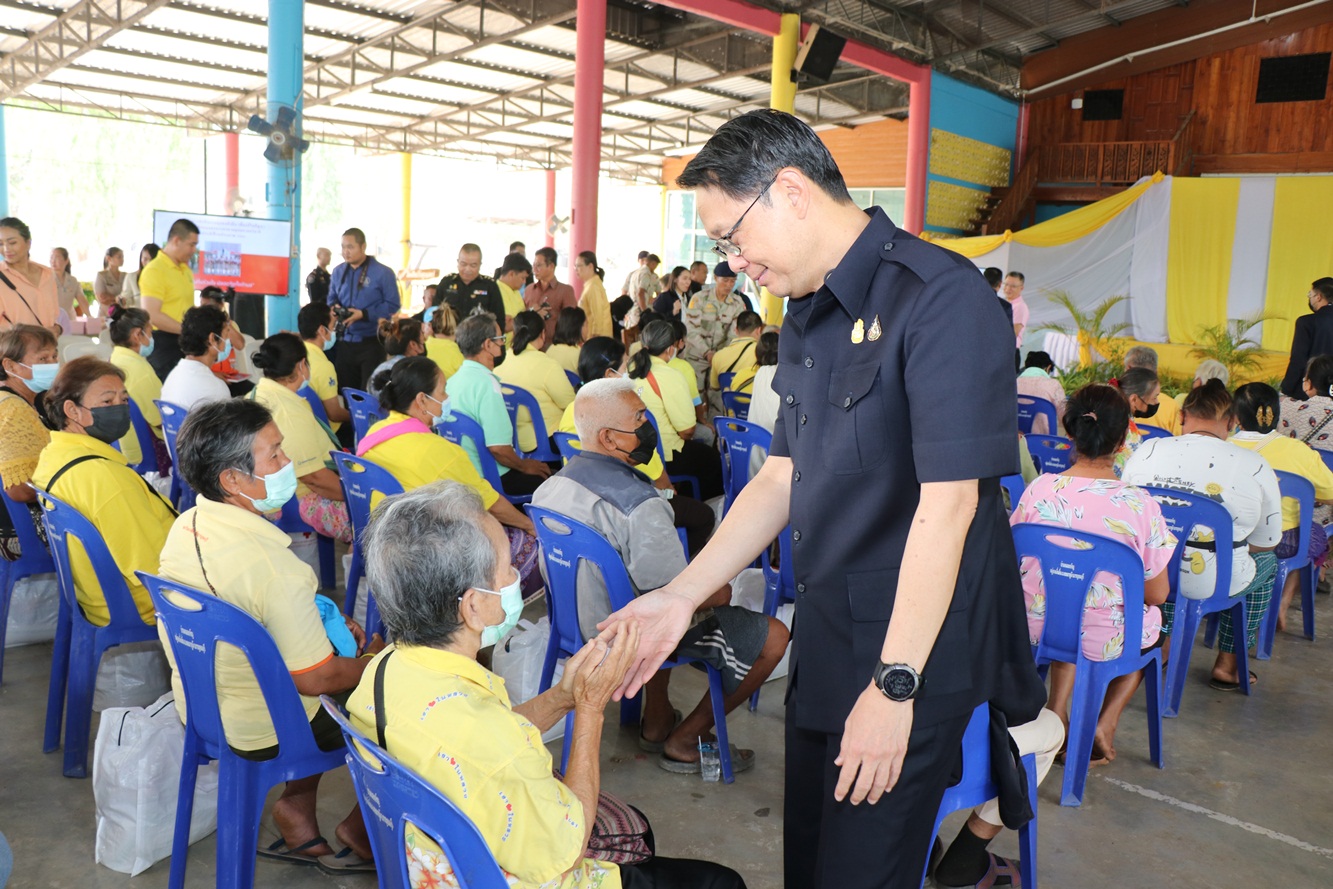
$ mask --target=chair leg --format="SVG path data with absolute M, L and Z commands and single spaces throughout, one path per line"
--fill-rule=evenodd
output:
M 639 693 L 631 698 L 622 698 L 620 710 L 620 725 L 639 725 L 642 720 L 642 705 L 644 693 L 642 688 Z
M 1318 583 L 1318 569 L 1312 564 L 1302 569 L 1301 584 L 1303 623 L 1304 634 L 1308 640 L 1314 641 L 1315 637 L 1314 604 L 1314 598 Z
M 364 629 L 368 638 L 377 633 L 383 637 L 385 631 L 376 600 L 372 592 L 366 589 L 366 624 Z
M 193 733 L 187 728 L 180 774 L 168 889 L 183 889 L 188 855 L 189 839 L 192 817 L 192 805 L 196 783 L 197 773 L 201 758 L 197 752 Z
M 1247 696 L 1251 694 L 1251 684 L 1249 680 L 1248 651 L 1247 608 L 1244 596 L 1239 596 L 1236 604 L 1231 610 L 1233 622 L 1233 637 L 1236 648 L 1235 654 L 1241 691 Z
M 1149 661 L 1144 670 L 1146 704 L 1151 761 L 1159 768 L 1164 768 L 1164 761 L 1162 749 L 1162 721 L 1164 705 L 1164 683 L 1160 656 Z
M 216 889 L 253 889 L 259 830 L 264 802 L 269 788 L 257 786 L 255 776 L 243 769 L 236 769 L 240 774 L 220 774 L 219 786 L 217 844 L 217 872 Z
M 1171 635 L 1171 654 L 1167 672 L 1167 701 L 1164 716 L 1172 718 L 1177 716 L 1188 674 L 1189 663 L 1200 620 L 1199 605 L 1197 601 L 1178 597 L 1175 620 Z
M 0 685 L 3 681 L 4 651 L 8 616 L 13 589 L 10 580 L 11 570 L 11 563 L 0 558 Z
M 58 609 L 58 618 L 52 656 L 52 666 L 49 685 L 43 748 L 44 753 L 54 752 L 60 745 L 63 711 L 68 676 L 72 626 L 69 610 L 62 596 Z
M 317 534 L 317 546 L 319 558 L 322 588 L 331 589 L 336 588 L 336 558 L 335 543 L 332 538 Z
M 351 558 L 346 579 L 346 591 L 343 606 L 344 614 L 349 617 L 353 617 L 355 613 L 356 600 L 360 584 L 361 575 L 363 570 L 358 546 L 353 546 L 351 553 Z
M 1067 749 L 1061 799 L 1061 806 L 1080 806 L 1084 791 L 1094 739 L 1096 723 L 1105 694 L 1106 682 L 1093 678 L 1090 665 L 1076 671 L 1070 713 Z
M 562 744 L 561 771 L 562 776 L 566 773 L 572 745 L 572 737 L 574 730 L 575 716 L 572 710 L 565 716 L 565 731 Z
M 1275 575 L 1271 604 L 1261 624 L 1256 644 L 1256 659 L 1263 660 L 1270 660 L 1274 643 L 1282 593 L 1288 574 L 1286 567 L 1280 563 Z M 1301 577 L 1302 583 L 1305 577 L 1302 573 Z
M 1027 777 L 1029 803 L 1034 817 L 1019 829 L 1020 853 L 1020 873 L 1022 886 L 1026 889 L 1036 889 L 1037 885 L 1038 811 L 1038 803 L 1037 794 L 1038 784 L 1036 772 L 1035 755 L 1030 754 L 1021 758 Z
M 86 778 L 88 751 L 93 697 L 101 652 L 94 631 L 75 631 L 72 636 L 66 704 L 63 775 L 72 778 Z
M 1207 616 L 1204 622 L 1205 631 L 1203 643 L 1206 648 L 1210 649 L 1214 648 L 1219 629 L 1219 615 L 1215 613 Z
M 724 783 L 730 784 L 734 782 L 734 776 L 727 725 L 725 707 L 725 695 L 720 672 L 709 665 L 708 670 L 711 703 L 715 722 L 715 730 L 718 740 L 722 779 Z

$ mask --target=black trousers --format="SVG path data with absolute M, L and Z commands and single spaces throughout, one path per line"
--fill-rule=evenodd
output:
M 712 508 L 700 501 L 683 495 L 677 495 L 670 502 L 673 510 L 675 527 L 685 529 L 690 559 L 694 558 L 706 544 L 714 529 L 716 522 L 716 516 Z
M 839 754 L 842 735 L 796 728 L 790 705 L 786 722 L 786 755 L 784 847 L 785 889 L 919 889 L 928 855 L 934 821 L 945 790 L 961 776 L 962 757 L 961 743 L 971 712 L 930 726 L 912 729 L 899 782 L 874 805 L 835 801 L 833 796 L 840 770 L 833 762 Z
M 386 354 L 382 344 L 376 338 L 357 342 L 340 341 L 337 345 L 337 353 L 335 357 L 335 368 L 339 389 L 348 387 L 366 391 L 370 376 L 376 367 L 385 360 Z
M 147 359 L 159 379 L 164 381 L 168 374 L 183 357 L 179 345 L 179 335 L 156 329 L 153 333 L 154 346 L 152 354 Z
M 700 488 L 700 499 L 705 500 L 720 496 L 723 492 L 721 462 L 719 452 L 714 448 L 697 441 L 687 440 L 683 442 L 683 449 L 664 465 L 670 476 L 682 475 L 693 476 L 698 479 Z
M 720 864 L 695 860 L 655 857 L 641 864 L 619 866 L 623 889 L 746 889 L 746 884 L 737 872 Z
M 546 480 L 539 476 L 522 472 L 511 468 L 508 472 L 501 476 L 501 483 L 505 493 L 512 496 L 531 495 Z

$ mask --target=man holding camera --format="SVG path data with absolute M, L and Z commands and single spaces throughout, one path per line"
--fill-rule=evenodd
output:
M 544 317 L 546 349 L 553 341 L 556 322 L 562 308 L 578 306 L 578 300 L 571 285 L 557 281 L 555 275 L 558 256 L 553 247 L 542 247 L 536 251 L 532 266 L 534 281 L 525 288 L 524 301 L 527 308 L 538 312 Z
M 370 374 L 387 357 L 378 336 L 379 322 L 390 318 L 401 309 L 396 279 L 392 270 L 366 254 L 365 234 L 359 228 L 350 228 L 342 235 L 341 252 L 345 262 L 334 269 L 328 299 L 334 318 L 343 329 L 338 335 L 339 342 L 335 366 L 340 388 L 364 389 Z

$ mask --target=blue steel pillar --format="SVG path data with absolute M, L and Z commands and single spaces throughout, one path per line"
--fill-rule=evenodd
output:
M 5 141 L 5 115 L 4 106 L 0 104 L 0 217 L 8 216 L 8 192 L 7 159 Z
M 298 133 L 302 108 L 303 70 L 303 0 L 269 0 L 268 40 L 267 119 L 274 122 L 280 105 L 294 106 L 298 114 Z M 301 275 L 298 259 L 300 239 L 301 171 L 301 155 L 298 151 L 291 162 L 268 163 L 267 209 L 270 219 L 292 221 L 291 251 L 288 293 L 281 296 L 269 296 L 266 300 L 266 326 L 269 334 L 284 330 L 296 331 Z

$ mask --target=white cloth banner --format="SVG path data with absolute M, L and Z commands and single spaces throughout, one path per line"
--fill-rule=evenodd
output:
M 1148 189 L 1130 209 L 1136 212 L 1133 258 L 1128 292 L 1131 297 L 1129 308 L 1135 338 L 1147 342 L 1167 342 L 1166 286 L 1172 177 L 1166 177 L 1163 181 Z
M 1274 199 L 1276 191 L 1276 176 L 1242 178 L 1240 182 L 1228 295 L 1227 318 L 1241 318 L 1261 313 L 1265 306 Z M 1248 335 L 1257 342 L 1262 340 L 1262 324 Z

